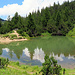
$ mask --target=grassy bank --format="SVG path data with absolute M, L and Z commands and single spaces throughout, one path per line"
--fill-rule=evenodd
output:
M 23 65 L 19 64 L 19 62 L 13 62 L 11 60 L 7 68 L 0 69 L 0 75 L 37 75 L 35 74 L 40 72 L 38 71 L 40 71 L 42 67 L 35 66 Z M 41 75 L 41 74 L 42 73 L 38 74 Z
M 43 67 L 34 66 L 22 65 L 18 63 L 20 62 L 13 62 L 11 60 L 7 68 L 0 69 L 0 75 L 42 75 L 42 73 L 39 74 L 39 73 L 42 68 Z M 64 75 L 75 75 L 75 69 L 66 69 L 66 74 Z M 63 75 L 63 74 L 62 73 L 62 75 Z

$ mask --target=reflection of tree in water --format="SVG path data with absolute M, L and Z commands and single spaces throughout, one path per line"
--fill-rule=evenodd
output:
M 8 50 L 10 51 L 8 53 L 11 58 L 13 57 L 13 51 Z
M 65 56 L 68 56 L 69 54 L 74 55 L 75 53 L 75 46 L 74 42 L 73 42 L 66 37 L 60 36 L 58 36 L 54 37 L 56 36 L 48 38 L 47 39 L 43 38 L 36 38 L 26 42 L 27 43 L 23 42 L 23 46 L 24 45 L 29 49 L 31 56 L 33 55 L 34 51 L 34 49 L 38 47 L 43 49 L 46 55 L 47 53 L 48 55 L 53 52 L 56 54 L 58 54 L 59 57 L 62 52 Z
M 66 57 L 70 54 L 71 56 L 74 55 L 75 55 L 75 43 L 73 41 L 69 40 L 69 38 L 61 36 L 58 36 L 54 37 L 56 36 L 45 39 L 47 38 L 39 38 L 41 37 L 33 39 L 32 39 L 28 41 L 19 42 L 19 44 L 17 45 L 18 42 L 14 42 L 7 45 L 3 45 L 6 47 L 10 49 L 10 50 L 14 50 L 12 51 L 16 54 L 17 58 L 21 59 L 20 58 L 21 54 L 22 56 L 23 50 L 24 49 L 26 48 L 24 47 L 28 48 L 28 51 L 29 49 L 31 60 L 33 58 L 34 50 L 38 47 L 39 48 L 43 48 L 41 49 L 45 52 L 43 53 L 50 55 L 50 53 L 54 52 L 55 56 L 57 53 L 59 57 L 62 52 Z
M 30 57 L 32 61 L 33 59 L 33 52 L 30 52 Z
M 0 44 L 0 54 L 1 56 L 3 51 L 2 48 L 6 47 L 2 44 Z
M 0 50 L 0 55 L 2 55 L 2 51 L 3 52 L 1 48 Z
M 19 50 L 13 50 L 16 55 L 16 56 L 19 60 L 21 55 L 22 56 L 23 51 L 18 49 Z

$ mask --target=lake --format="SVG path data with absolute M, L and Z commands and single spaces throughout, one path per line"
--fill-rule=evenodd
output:
M 42 66 L 43 61 L 44 63 L 44 58 L 45 54 L 49 55 L 50 56 L 54 56 L 54 58 L 58 61 L 58 65 L 59 64 L 64 68 L 75 68 L 75 38 L 62 36 L 53 36 L 49 37 L 40 37 L 34 38 L 28 41 L 17 42 L 13 42 L 9 44 L 0 44 L 0 56 L 3 57 L 8 58 L 12 61 L 18 61 L 23 64 L 31 65 L 35 65 Z

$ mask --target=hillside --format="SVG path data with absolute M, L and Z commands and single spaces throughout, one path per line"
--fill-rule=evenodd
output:
M 11 19 L 13 20 L 10 20 L 10 16 L 8 17 L 8 21 L 5 22 L 4 25 L 0 25 L 0 32 L 1 34 L 5 34 L 11 31 L 12 30 L 17 28 L 18 29 L 20 34 L 23 36 L 25 35 L 22 33 L 26 32 L 26 35 L 27 33 L 30 37 L 41 36 L 42 33 L 46 33 L 48 32 L 50 34 L 55 36 L 58 35 L 62 36 L 63 35 L 65 36 L 68 32 L 74 28 L 75 20 L 75 0 L 70 2 L 69 1 L 65 2 L 61 5 L 60 5 L 58 1 L 58 4 L 54 3 L 54 5 L 49 7 L 43 8 L 41 9 L 41 13 L 39 9 L 36 11 L 31 13 L 27 16 L 26 17 L 22 17 L 17 13 L 19 12 L 16 12 L 13 18 Z
M 17 33 L 16 30 L 13 30 L 12 33 L 8 33 L 6 34 L 0 35 L 0 43 L 2 44 L 6 43 L 7 44 L 11 42 L 20 41 L 24 41 L 28 39 L 24 38 Z

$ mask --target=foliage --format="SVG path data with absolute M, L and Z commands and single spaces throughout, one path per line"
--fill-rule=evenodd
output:
M 5 34 L 5 35 L 2 36 L 4 37 L 9 37 L 9 34 Z
M 0 68 L 4 68 L 5 65 L 7 67 L 9 63 L 9 59 L 7 58 L 8 59 L 2 58 L 0 56 Z
M 21 64 L 17 61 L 16 64 L 18 66 Z
M 62 66 L 58 65 L 56 60 L 52 57 L 49 58 L 49 56 L 47 54 L 44 59 L 45 59 L 45 62 L 41 65 L 43 65 L 42 71 L 41 69 L 42 75 L 51 75 L 55 74 L 60 75 L 62 73 L 60 73 L 62 68 L 60 67 Z
M 47 32 L 45 33 L 41 33 L 41 36 L 51 36 L 51 34 Z
M 22 28 L 21 30 L 17 30 L 17 31 L 21 36 L 25 37 L 29 37 L 29 35 L 25 32 L 23 32 Z
M 66 36 L 75 36 L 75 27 L 71 30 L 70 30 Z
M 13 29 L 12 31 L 8 32 L 10 33 L 14 33 Z
M 16 62 L 14 62 L 10 61 L 9 66 L 7 66 L 5 70 L 5 68 L 0 69 L 0 75 L 5 75 L 3 74 L 8 75 L 42 75 L 42 73 L 39 74 L 40 70 L 41 72 L 42 67 L 40 66 L 41 67 L 36 66 L 32 66 L 20 64 L 20 66 L 17 65 Z M 65 72 L 65 75 L 70 75 L 68 74 L 73 75 L 75 73 L 75 69 L 62 69 L 62 73 L 61 71 L 62 75 L 64 75 Z M 66 72 L 63 71 L 67 70 L 66 71 Z M 32 73 L 32 71 L 33 71 L 33 72 Z M 64 72 L 64 73 L 63 74 L 63 72 Z M 53 73 L 53 75 L 54 75 L 54 74 Z
M 12 38 L 18 37 L 16 36 L 18 35 L 13 34 L 9 36 Z
M 20 34 L 23 35 L 27 36 L 26 34 L 29 34 L 27 35 L 31 37 L 40 36 L 41 36 L 41 33 L 45 33 L 48 32 L 53 35 L 65 35 L 71 30 L 74 28 L 75 20 L 75 0 L 70 2 L 68 1 L 64 2 L 61 6 L 59 3 L 57 5 L 54 1 L 54 5 L 49 7 L 43 8 L 41 9 L 41 13 L 39 9 L 38 9 L 37 13 L 36 11 L 31 13 L 27 16 L 25 17 L 21 17 L 18 13 L 17 11 L 14 16 L 10 21 L 10 16 L 9 16 L 7 21 L 2 24 L 1 20 L 0 23 L 0 34 L 4 34 L 9 32 L 13 30 L 14 29 L 18 29 Z M 24 32 L 26 33 L 23 33 Z
M 32 37 L 35 36 L 35 32 L 36 26 L 34 22 L 34 19 L 32 17 L 31 12 L 28 17 L 27 30 L 28 35 Z
M 20 39 L 22 39 L 22 37 L 17 38 Z

